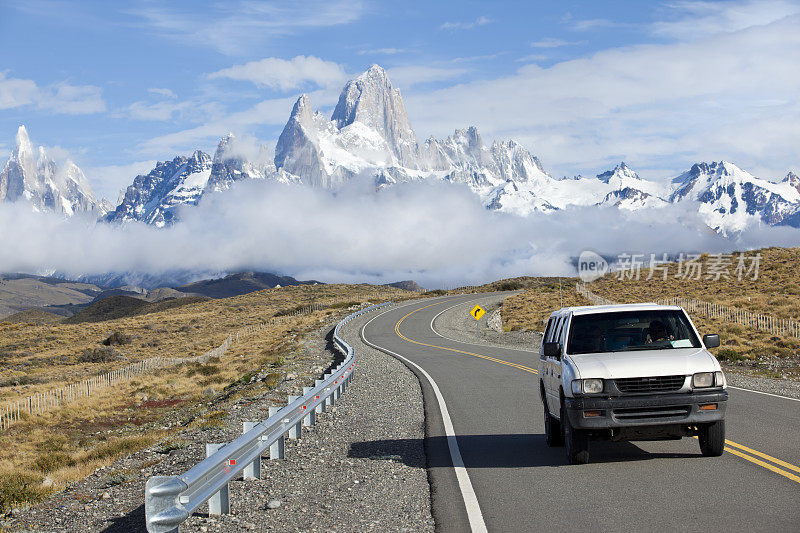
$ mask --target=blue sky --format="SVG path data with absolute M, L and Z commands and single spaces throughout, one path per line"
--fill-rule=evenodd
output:
M 57 0 L 0 0 L 0 160 L 10 151 L 17 125 L 26 124 L 33 140 L 80 164 L 98 194 L 115 201 L 118 191 L 155 163 L 199 148 L 212 153 L 219 138 L 230 130 L 257 142 L 274 144 L 299 93 L 308 92 L 314 106 L 329 114 L 345 81 L 375 63 L 384 66 L 403 95 L 417 137 L 444 136 L 456 128 L 476 124 L 486 140 L 513 137 L 537 155 L 552 175 L 597 174 L 623 159 L 644 177 L 667 180 L 698 160 L 729 160 L 763 178 L 778 179 L 800 166 L 800 31 L 800 3 L 791 1 L 673 2 L 376 2 L 372 1 L 274 2 L 269 1 L 185 2 L 64 2 Z

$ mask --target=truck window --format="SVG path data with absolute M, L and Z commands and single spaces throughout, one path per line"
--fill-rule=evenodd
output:
M 573 317 L 567 351 L 570 354 L 600 353 L 639 350 L 657 350 L 683 348 L 700 348 L 700 342 L 682 311 L 676 310 L 656 310 L 652 311 L 628 311 L 580 315 Z
M 554 319 L 552 317 L 548 320 L 543 337 L 543 342 L 549 342 L 548 339 L 552 332 Z

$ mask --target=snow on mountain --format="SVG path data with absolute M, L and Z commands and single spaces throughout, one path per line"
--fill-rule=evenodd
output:
M 199 150 L 193 153 L 191 157 L 178 156 L 171 161 L 159 162 L 153 170 L 146 175 L 140 175 L 135 178 L 133 184 L 127 188 L 125 195 L 119 206 L 107 215 L 106 220 L 110 222 L 121 222 L 133 220 L 141 221 L 160 227 L 170 224 L 174 221 L 176 207 L 187 204 L 197 205 L 209 181 L 213 162 L 211 156 Z
M 725 161 L 695 164 L 692 168 L 672 180 L 674 189 L 668 200 L 672 202 L 694 202 L 698 204 L 698 211 L 708 226 L 724 234 L 741 231 L 750 225 L 762 222 L 771 225 L 784 224 L 798 226 L 791 218 L 797 214 L 800 203 L 800 191 L 797 176 L 791 173 L 781 182 L 777 183 L 757 178 L 733 164 Z
M 406 112 L 402 97 L 381 67 L 374 65 L 344 86 L 330 119 L 313 110 L 307 94 L 299 96 L 271 156 L 266 147 L 250 145 L 229 133 L 220 141 L 213 158 L 200 151 L 157 164 L 149 174 L 137 176 L 126 191 L 118 206 L 105 217 L 109 221 L 137 220 L 161 227 L 176 222 L 178 206 L 198 204 L 206 194 L 228 190 L 236 181 L 262 179 L 334 190 L 356 177 L 371 179 L 377 189 L 408 181 L 441 180 L 463 185 L 474 191 L 486 208 L 526 216 L 534 212 L 548 212 L 577 206 L 621 209 L 668 208 L 673 204 L 690 204 L 710 227 L 723 234 L 738 232 L 753 224 L 800 226 L 800 178 L 791 172 L 780 183 L 759 179 L 728 162 L 697 164 L 667 184 L 644 180 L 623 162 L 613 169 L 593 177 L 555 178 L 547 173 L 539 159 L 514 140 L 496 141 L 486 145 L 475 126 L 457 130 L 445 139 L 430 138 L 419 144 Z M 0 177 L 0 199 L 30 198 L 40 208 L 48 207 L 65 213 L 102 208 L 95 203 L 82 172 L 70 162 L 61 170 L 41 151 L 36 159 L 23 126 L 17 136 L 17 146 Z
M 88 214 L 99 216 L 105 213 L 104 204 L 96 202 L 90 185 L 80 168 L 69 160 L 61 164 L 57 163 L 47 152 L 45 148 L 40 146 L 35 151 L 24 126 L 20 125 L 15 138 L 15 146 L 0 175 L 0 202 L 4 201 L 13 202 L 21 200 L 30 202 L 34 209 L 41 211 L 50 211 L 69 216 L 77 214 Z

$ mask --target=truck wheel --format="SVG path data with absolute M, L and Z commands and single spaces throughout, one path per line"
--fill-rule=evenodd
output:
M 725 423 L 723 419 L 719 421 L 703 426 L 699 430 L 698 438 L 701 450 L 703 456 L 711 456 L 715 457 L 723 454 L 725 442 Z
M 563 445 L 563 437 L 560 423 L 550 414 L 546 405 L 544 406 L 544 421 L 546 442 L 549 447 L 558 447 Z
M 561 417 L 561 425 L 563 429 L 563 436 L 567 457 L 569 464 L 587 464 L 589 461 L 589 444 L 588 435 L 585 431 L 577 429 L 572 426 L 566 412 L 562 404 Z

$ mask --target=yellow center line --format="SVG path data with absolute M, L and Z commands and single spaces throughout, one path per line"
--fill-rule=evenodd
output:
M 766 462 L 769 461 L 775 464 L 800 473 L 800 467 L 750 448 L 726 439 L 726 451 L 796 482 L 800 484 L 800 476 L 794 474 Z M 538 374 L 537 370 L 533 368 L 488 356 L 471 352 L 425 343 L 408 338 L 400 332 L 400 326 L 409 316 L 432 306 L 455 300 L 455 298 L 425 306 L 410 312 L 401 318 L 395 325 L 395 333 L 404 340 L 419 345 L 439 349 L 476 357 L 520 369 L 529 373 Z M 756 457 L 743 453 L 748 452 Z M 757 457 L 761 457 L 764 461 Z
M 436 345 L 428 344 L 411 339 L 402 334 L 399 328 L 405 319 L 415 313 L 438 304 L 445 303 L 456 299 L 450 299 L 425 306 L 410 312 L 401 318 L 395 325 L 395 333 L 401 338 L 407 341 L 418 345 L 445 350 L 471 356 L 477 357 L 497 363 L 513 367 L 534 374 L 538 374 L 538 370 L 530 367 L 484 355 L 466 351 Z

